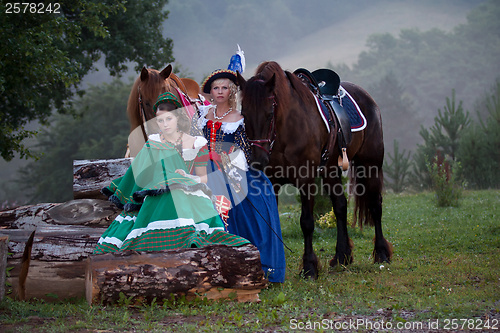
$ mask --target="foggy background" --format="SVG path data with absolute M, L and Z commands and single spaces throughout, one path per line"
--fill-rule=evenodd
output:
M 366 45 L 367 37 L 375 33 L 390 33 L 397 37 L 401 29 L 417 28 L 423 31 L 437 28 L 448 31 L 465 22 L 467 13 L 483 0 L 311 0 L 306 2 L 298 0 L 259 0 L 249 1 L 245 5 L 227 6 L 232 1 L 220 0 L 205 1 L 201 0 L 169 0 L 167 7 L 170 13 L 163 25 L 164 35 L 173 39 L 176 64 L 181 66 L 190 77 L 200 82 L 215 69 L 227 67 L 231 55 L 235 53 L 238 43 L 245 53 L 247 67 L 244 75 L 247 79 L 252 76 L 255 69 L 261 62 L 271 60 L 277 61 L 284 69 L 293 70 L 302 67 L 312 70 L 332 64 L 344 64 L 351 66 L 357 62 L 359 54 L 367 49 Z M 87 83 L 96 83 L 110 80 L 109 73 L 104 69 L 87 76 Z M 137 75 L 131 70 L 128 75 Z
M 261 0 L 241 2 L 222 0 L 170 0 L 167 6 L 169 13 L 168 18 L 163 24 L 164 35 L 172 39 L 174 44 L 175 67 L 185 76 L 190 77 L 201 83 L 206 75 L 219 68 L 227 68 L 231 55 L 235 53 L 238 43 L 245 53 L 247 67 L 243 76 L 249 79 L 262 61 L 275 60 L 286 70 L 294 70 L 301 67 L 313 70 L 323 67 L 334 67 L 343 81 L 351 81 L 370 91 L 370 81 L 363 82 L 363 78 L 350 76 L 360 54 L 368 49 L 367 38 L 374 33 L 389 33 L 398 38 L 401 29 L 414 28 L 424 32 L 436 28 L 448 32 L 467 22 L 467 13 L 484 1 L 478 0 L 312 0 Z M 445 104 L 445 99 L 451 95 L 451 90 L 464 82 L 450 82 L 446 94 L 425 101 L 426 106 L 414 123 L 414 136 L 403 147 L 411 149 L 418 139 L 418 130 L 421 124 L 430 124 L 440 108 Z M 0 178 L 4 180 L 14 178 L 19 167 L 26 165 L 26 161 L 18 159 L 8 163 L 0 160 Z M 82 84 L 86 87 L 114 80 L 103 66 L 99 66 L 100 70 L 88 75 Z M 477 95 L 457 95 L 457 100 L 463 100 L 465 109 L 469 111 Z M 121 78 L 127 82 L 139 73 L 130 71 Z M 498 75 L 498 62 L 493 65 L 492 75 Z M 411 81 L 400 82 L 404 88 L 411 87 Z M 393 138 L 385 136 L 386 145 L 390 147 Z M 432 82 L 429 82 L 429 91 L 433 90 Z M 485 82 L 485 87 L 491 86 L 492 82 Z M 336 68 L 346 68 L 345 72 Z

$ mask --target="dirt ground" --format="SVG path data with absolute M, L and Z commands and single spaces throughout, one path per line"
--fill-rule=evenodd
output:
M 341 316 L 334 319 L 317 323 L 315 328 L 313 323 L 301 322 L 291 322 L 289 327 L 278 326 L 266 328 L 255 332 L 269 333 L 274 332 L 350 332 L 365 332 L 369 333 L 382 332 L 421 333 L 484 332 L 500 333 L 500 311 L 494 310 L 482 318 L 475 318 L 475 324 L 484 323 L 489 319 L 490 323 L 496 323 L 496 329 L 479 329 L 479 325 L 475 328 L 461 327 L 464 323 L 459 321 L 455 322 L 456 329 L 450 319 L 415 321 L 415 313 L 404 311 L 398 313 L 399 321 L 394 321 L 392 317 L 392 311 L 380 309 L 378 313 L 371 316 Z M 43 327 L 55 321 L 57 318 L 43 318 L 35 316 L 27 317 L 25 322 L 12 325 L 1 325 L 0 333 L 4 333 L 24 331 L 37 332 L 46 331 Z M 208 319 L 204 316 L 186 316 L 181 315 L 156 322 L 158 327 L 165 327 L 165 332 L 170 332 L 172 327 L 178 327 L 184 324 L 194 324 Z M 71 331 L 76 333 L 97 332 L 120 332 L 120 331 L 101 329 L 82 329 Z M 68 317 L 65 326 L 72 327 L 79 319 L 75 317 Z M 144 316 L 138 311 L 132 314 L 138 321 Z M 140 332 L 132 326 L 125 332 Z M 223 316 L 219 318 L 213 317 L 214 323 Z

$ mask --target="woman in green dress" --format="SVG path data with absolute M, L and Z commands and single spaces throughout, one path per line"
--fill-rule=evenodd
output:
M 225 244 L 231 246 L 241 246 L 250 242 L 239 236 L 227 233 L 223 222 L 214 206 L 215 198 L 206 184 L 207 179 L 206 168 L 208 157 L 207 140 L 202 137 L 188 135 L 190 121 L 181 105 L 174 95 L 168 92 L 160 95 L 154 107 L 159 133 L 149 136 L 148 140 L 133 161 L 124 176 L 114 180 L 101 191 L 123 211 L 115 219 L 99 240 L 94 254 L 127 250 L 146 251 L 156 251 L 179 248 L 201 247 L 213 244 Z

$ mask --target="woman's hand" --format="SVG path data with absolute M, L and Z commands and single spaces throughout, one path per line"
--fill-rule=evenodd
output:
M 178 169 L 174 171 L 184 177 L 186 177 L 192 179 L 197 182 L 201 182 L 201 180 L 199 176 L 192 175 L 187 173 L 185 170 L 181 169 Z
M 181 175 L 181 176 L 188 177 L 189 177 L 185 170 L 181 169 L 176 169 L 175 172 Z

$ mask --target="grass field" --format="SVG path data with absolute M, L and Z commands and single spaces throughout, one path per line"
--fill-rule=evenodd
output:
M 459 208 L 436 208 L 433 193 L 405 195 L 385 195 L 383 223 L 386 237 L 394 246 L 393 262 L 389 265 L 373 264 L 371 259 L 373 228 L 348 228 L 354 243 L 354 263 L 348 267 L 330 270 L 327 264 L 334 254 L 336 229 L 317 229 L 315 236 L 315 249 L 323 266 L 318 281 L 306 281 L 299 276 L 302 248 L 302 237 L 298 222 L 298 206 L 282 206 L 282 225 L 284 241 L 293 252 L 287 251 L 287 279 L 283 285 L 275 285 L 260 293 L 261 303 L 241 304 L 232 301 L 214 302 L 203 300 L 189 302 L 182 299 L 136 307 L 122 305 L 88 307 L 84 299 L 71 302 L 47 303 L 39 301 L 19 302 L 6 298 L 0 305 L 0 332 L 97 332 L 142 331 L 165 332 L 171 331 L 202 332 L 222 331 L 235 332 L 341 331 L 402 331 L 403 327 L 412 332 L 430 329 L 434 332 L 484 328 L 498 332 L 500 314 L 500 190 L 465 192 Z

